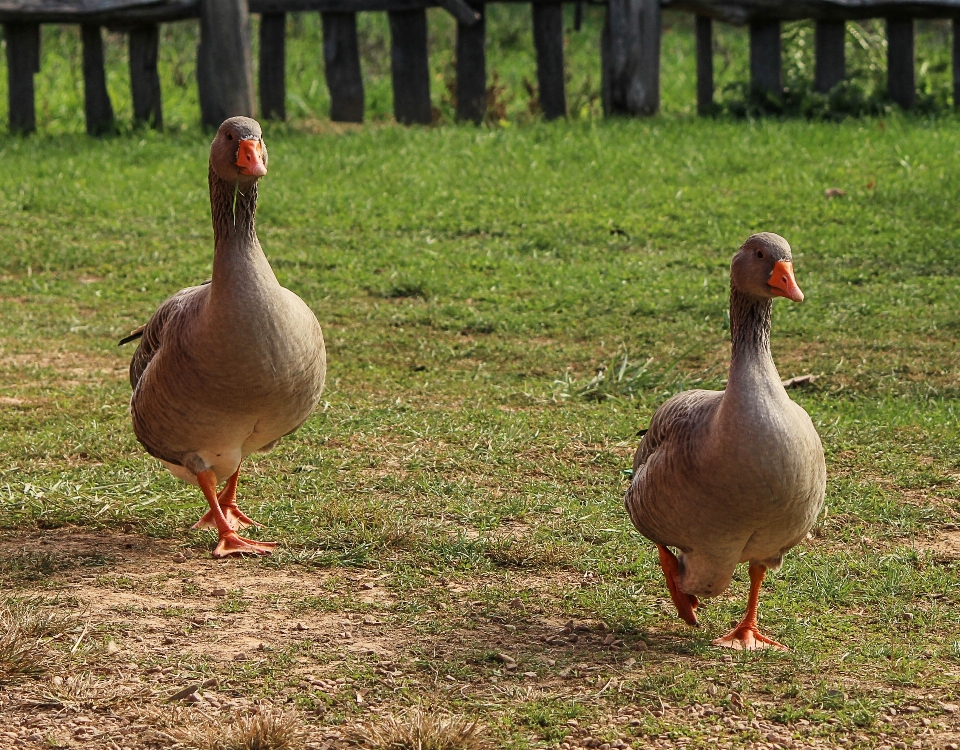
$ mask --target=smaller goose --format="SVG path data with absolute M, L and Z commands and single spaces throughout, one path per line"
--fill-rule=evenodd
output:
M 219 538 L 213 557 L 235 554 L 269 554 L 276 544 L 239 537 L 236 529 L 254 524 L 237 506 L 236 496 L 240 462 L 252 452 L 269 450 L 279 439 L 300 427 L 317 405 L 325 381 L 326 361 L 323 334 L 314 313 L 296 294 L 280 286 L 258 241 L 255 226 L 258 179 L 267 173 L 267 154 L 258 122 L 242 116 L 224 121 L 210 149 L 209 182 L 215 246 L 211 281 L 176 293 L 164 302 L 145 325 L 120 342 L 141 339 L 130 366 L 131 410 L 135 434 L 144 447 L 176 476 L 201 488 L 210 509 L 193 528 L 216 527 Z M 218 495 L 218 483 L 227 482 Z
M 751 584 L 747 610 L 742 620 L 730 633 L 713 641 L 714 645 L 747 650 L 786 647 L 759 632 L 757 613 L 759 593 L 766 571 L 780 567 L 784 553 L 804 539 L 815 522 L 823 503 L 826 484 L 825 458 L 819 436 L 807 413 L 787 396 L 770 353 L 772 298 L 779 295 L 800 303 L 804 297 L 795 280 L 790 246 L 784 238 L 770 232 L 750 236 L 731 260 L 730 314 L 732 353 L 727 385 L 725 391 L 690 390 L 676 395 L 659 407 L 635 455 L 633 480 L 625 496 L 625 505 L 637 530 L 656 544 L 667 585 L 680 617 L 693 626 L 698 624 L 695 612 L 699 597 L 714 597 L 727 590 L 737 564 L 748 561 Z M 667 547 L 679 548 L 679 559 Z

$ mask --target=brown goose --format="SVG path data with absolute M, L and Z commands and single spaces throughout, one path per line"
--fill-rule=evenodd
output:
M 283 436 L 295 431 L 311 414 L 319 400 L 325 378 L 326 360 L 322 329 L 310 308 L 295 294 L 279 284 L 261 248 L 255 230 L 258 179 L 267 173 L 267 154 L 258 122 L 237 116 L 222 123 L 210 149 L 209 180 L 215 247 L 211 282 L 177 292 L 160 306 L 148 322 L 120 343 L 141 338 L 130 367 L 131 409 L 135 434 L 146 450 L 178 477 L 200 487 L 211 508 L 193 528 L 216 527 L 220 539 L 213 557 L 242 553 L 269 554 L 276 543 L 244 539 L 235 530 L 253 523 L 237 506 L 236 493 L 240 463 L 249 453 L 268 450 Z M 227 482 L 218 495 L 218 484 Z
M 677 394 L 659 407 L 635 455 L 633 480 L 624 500 L 636 529 L 656 544 L 668 587 L 681 619 L 696 626 L 697 597 L 715 597 L 727 589 L 737 564 L 748 561 L 751 586 L 746 614 L 736 628 L 713 644 L 739 649 L 786 648 L 758 631 L 757 605 L 765 570 L 779 568 L 784 553 L 806 537 L 823 505 L 826 481 L 824 454 L 819 437 L 807 413 L 787 396 L 770 353 L 772 298 L 779 295 L 800 303 L 804 298 L 794 278 L 790 245 L 775 233 L 751 235 L 732 260 L 730 306 L 732 354 L 727 385 L 723 392 L 694 390 Z M 667 546 L 678 548 L 682 554 L 677 559 Z

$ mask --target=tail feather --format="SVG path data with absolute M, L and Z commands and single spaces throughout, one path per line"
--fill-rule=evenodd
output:
M 144 331 L 146 327 L 146 323 L 133 330 L 125 337 L 118 342 L 118 347 L 139 339 L 143 336 Z

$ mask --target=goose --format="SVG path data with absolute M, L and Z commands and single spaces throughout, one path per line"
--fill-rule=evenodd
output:
M 255 523 L 237 507 L 237 487 L 241 461 L 251 453 L 270 450 L 280 438 L 300 428 L 318 404 L 325 379 L 326 359 L 322 330 L 313 312 L 296 294 L 280 285 L 258 241 L 255 226 L 258 180 L 267 173 L 267 153 L 259 124 L 251 118 L 233 117 L 221 124 L 210 150 L 209 183 L 214 239 L 213 277 L 206 283 L 179 291 L 162 303 L 147 323 L 122 340 L 121 344 L 140 339 L 129 370 L 132 393 L 130 407 L 135 435 L 144 448 L 178 478 L 200 487 L 210 508 L 192 528 L 215 528 L 219 537 L 213 558 L 237 554 L 270 554 L 277 543 L 242 538 L 236 531 Z
M 695 611 L 701 598 L 718 596 L 727 590 L 738 563 L 749 563 L 750 590 L 745 616 L 731 632 L 713 641 L 713 645 L 746 650 L 787 648 L 759 631 L 757 610 L 760 590 L 766 571 L 780 567 L 784 553 L 806 538 L 823 505 L 827 481 L 824 454 L 818 433 L 807 413 L 786 395 L 770 351 L 772 299 L 778 296 L 800 303 L 804 297 L 795 279 L 790 245 L 784 238 L 771 232 L 751 235 L 731 260 L 730 320 L 732 351 L 725 391 L 691 390 L 675 395 L 658 408 L 636 452 L 633 477 L 625 496 L 625 506 L 638 532 L 656 544 L 667 587 L 680 617 L 690 625 L 698 625 Z M 668 547 L 680 550 L 679 558 Z

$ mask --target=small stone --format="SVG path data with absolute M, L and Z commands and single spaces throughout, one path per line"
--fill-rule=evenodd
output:
M 205 680 L 200 684 L 202 688 L 212 689 L 216 689 L 218 686 L 218 680 L 216 677 L 212 677 Z
M 917 706 L 912 705 L 904 707 L 904 712 L 909 713 L 919 713 L 922 709 Z
M 628 668 L 632 667 L 636 663 L 636 659 L 632 658 L 628 658 L 624 663 L 624 666 Z
M 165 645 L 171 645 L 175 643 L 174 639 L 168 635 L 167 635 L 162 638 L 162 643 Z
M 603 645 L 608 646 L 612 645 L 616 639 L 612 632 L 606 635 L 603 641 Z
M 226 589 L 222 588 L 217 588 L 210 591 L 210 596 L 215 597 L 225 597 L 227 593 Z
M 243 652 L 239 652 L 234 655 L 233 660 L 236 661 L 244 661 L 248 660 L 248 659 L 247 655 Z
M 176 563 L 181 563 L 186 562 L 187 558 L 182 552 L 178 552 L 173 555 L 173 561 Z
M 113 655 L 119 652 L 120 648 L 115 641 L 111 640 L 107 643 L 105 651 L 109 655 Z
M 297 622 L 293 629 L 297 631 L 302 631 L 300 632 L 307 630 L 307 627 L 301 622 Z
M 524 671 L 523 676 L 527 678 L 533 679 L 537 677 L 537 673 L 535 672 L 525 672 Z
M 511 656 L 507 654 L 503 653 L 498 653 L 496 658 L 500 661 L 505 664 L 515 664 L 516 660 Z
M 566 723 L 568 726 L 575 727 L 579 727 L 579 722 L 575 719 L 568 719 Z
M 648 644 L 642 640 L 638 640 L 633 644 L 633 649 L 640 652 L 648 650 Z
M 374 588 L 374 584 L 373 584 L 369 582 L 365 582 L 360 584 L 360 588 L 363 590 L 367 590 L 367 591 L 375 589 Z
M 832 187 L 824 190 L 824 194 L 825 198 L 829 199 L 846 196 L 846 191 L 841 188 Z
M 941 708 L 944 712 L 949 713 L 956 713 L 960 708 L 959 704 L 949 703 L 942 703 Z
M 523 605 L 521 600 L 518 598 L 513 598 L 509 603 L 509 607 L 514 610 L 522 608 Z
M 380 623 L 373 615 L 369 615 L 364 616 L 363 621 L 363 625 L 379 625 Z
M 182 549 L 182 553 L 187 560 L 191 559 L 195 557 L 195 552 L 191 549 L 188 548 L 183 550 Z
M 944 750 L 960 750 L 960 746 L 959 746 L 955 743 L 948 743 L 944 745 Z

